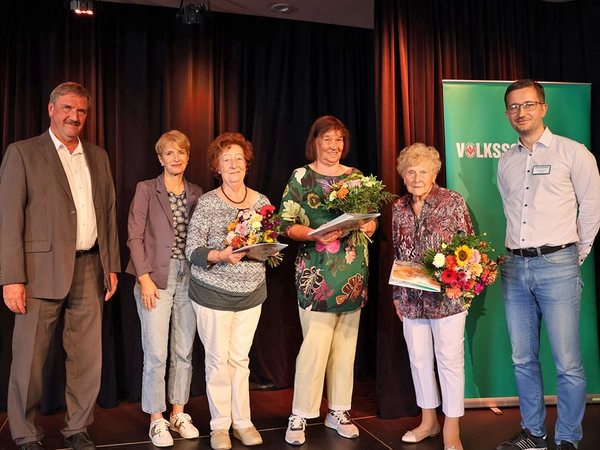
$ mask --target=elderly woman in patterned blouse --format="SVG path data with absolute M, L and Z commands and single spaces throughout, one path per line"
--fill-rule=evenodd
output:
M 246 186 L 244 180 L 253 157 L 252 144 L 239 133 L 226 132 L 214 139 L 207 151 L 208 164 L 216 177 L 222 181 L 220 187 L 207 193 L 200 198 L 189 225 L 186 254 L 192 265 L 190 295 L 197 318 L 197 329 L 205 350 L 206 389 L 211 417 L 211 448 L 216 449 L 231 449 L 229 430 L 233 425 L 233 435 L 247 446 L 262 444 L 262 439 L 251 420 L 249 393 L 249 353 L 261 313 L 261 307 L 267 295 L 264 262 L 244 258 L 246 252 L 233 252 L 232 246 L 225 246 L 229 224 L 237 218 L 239 211 L 248 209 L 259 210 L 270 203 L 266 196 Z
M 403 330 L 409 354 L 417 401 L 422 410 L 421 425 L 402 436 L 402 442 L 415 443 L 441 433 L 435 410 L 440 404 L 440 395 L 434 371 L 434 354 L 437 362 L 443 407 L 445 416 L 443 434 L 445 450 L 462 450 L 459 427 L 459 419 L 464 413 L 464 331 L 467 313 L 459 299 L 454 300 L 444 297 L 439 293 L 394 286 L 393 298 L 397 313 L 403 323 Z M 434 148 L 418 142 L 401 151 L 397 159 L 397 169 L 403 180 L 409 193 L 393 203 L 392 232 L 396 259 L 404 261 L 421 261 L 424 253 L 428 248 L 437 248 L 442 240 L 449 241 L 455 233 L 473 234 L 473 228 L 465 201 L 458 193 L 438 186 L 435 181 L 441 167 L 439 152 Z

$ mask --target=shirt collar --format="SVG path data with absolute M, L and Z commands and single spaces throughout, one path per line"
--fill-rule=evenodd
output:
M 57 151 L 60 151 L 61 148 L 67 151 L 69 151 L 68 150 L 64 144 L 55 136 L 50 127 L 49 130 L 49 134 L 52 140 Z M 78 144 L 76 148 L 73 152 L 72 154 L 78 154 L 83 153 L 83 149 L 82 146 L 81 141 L 78 137 Z
M 544 131 L 537 141 L 533 145 L 534 150 L 541 145 L 546 148 L 549 147 L 553 137 L 553 134 L 547 126 Z M 519 136 L 518 144 L 520 150 L 525 150 L 529 151 L 523 144 Z

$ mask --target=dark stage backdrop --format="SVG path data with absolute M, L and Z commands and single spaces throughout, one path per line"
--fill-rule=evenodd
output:
M 353 149 L 345 162 L 368 173 L 377 173 L 377 159 L 374 104 L 374 30 L 214 13 L 206 26 L 185 25 L 175 18 L 175 9 L 104 3 L 96 18 L 76 17 L 62 6 L 62 0 L 34 0 L 28 3 L 2 2 L 0 13 L 0 103 L 2 110 L 2 151 L 10 142 L 39 134 L 48 127 L 47 106 L 50 91 L 63 80 L 74 80 L 89 88 L 93 98 L 92 110 L 83 133 L 85 138 L 107 149 L 115 177 L 123 269 L 128 261 L 126 224 L 128 209 L 138 181 L 156 177 L 161 170 L 153 147 L 157 139 L 168 129 L 179 129 L 190 137 L 192 148 L 187 178 L 209 191 L 217 185 L 206 163 L 205 153 L 209 142 L 223 131 L 240 131 L 254 144 L 255 156 L 246 184 L 267 195 L 277 207 L 291 171 L 305 163 L 304 146 L 310 126 L 316 118 L 327 113 L 339 117 L 350 129 Z M 293 385 L 294 364 L 301 339 L 293 279 L 294 245 L 285 251 L 285 263 L 277 269 L 268 269 L 268 298 L 265 303 L 250 358 L 253 382 L 284 388 Z M 139 323 L 132 293 L 134 277 L 121 273 L 117 294 L 104 307 L 104 369 L 99 404 L 108 407 L 117 405 L 120 400 L 140 401 L 142 358 Z M 356 376 L 374 378 L 377 283 L 372 284 L 373 305 L 365 309 Z M 63 407 L 63 354 L 59 332 L 48 362 L 43 412 L 51 412 Z M 13 316 L 4 305 L 0 310 L 2 342 L 0 349 L 0 408 L 5 409 Z M 196 340 L 192 394 L 204 394 L 203 348 Z
M 25 2 L 2 2 L 0 9 L 0 135 L 2 152 L 10 142 L 39 134 L 49 126 L 46 107 L 50 90 L 65 79 L 80 82 L 91 91 L 94 102 L 83 136 L 107 149 L 115 176 L 123 267 L 127 264 L 126 231 L 127 212 L 137 181 L 154 177 L 161 171 L 152 146 L 164 131 L 175 128 L 189 135 L 193 147 L 187 178 L 208 190 L 217 186 L 204 162 L 206 145 L 222 131 L 240 131 L 254 143 L 256 158 L 249 172 L 248 185 L 266 194 L 277 205 L 291 170 L 305 163 L 302 150 L 310 124 L 321 114 L 334 114 L 348 125 L 352 138 L 352 149 L 345 163 L 380 176 L 393 192 L 405 193 L 395 170 L 395 156 L 406 145 L 419 140 L 434 145 L 444 154 L 441 79 L 513 79 L 527 75 L 541 80 L 592 82 L 592 143 L 600 146 L 600 46 L 598 1 L 588 0 L 559 4 L 528 0 L 423 0 L 376 0 L 375 30 L 213 13 L 207 26 L 183 25 L 175 19 L 175 9 L 105 3 L 95 19 L 73 17 L 60 0 L 32 0 Z M 388 418 L 417 413 L 400 323 L 393 312 L 387 277 L 392 258 L 389 211 L 386 207 L 372 252 L 370 298 L 364 311 L 359 339 L 356 378 L 376 377 L 381 417 Z M 281 388 L 292 386 L 295 357 L 301 340 L 293 283 L 293 258 L 295 247 L 290 245 L 282 267 L 268 270 L 268 295 L 250 357 L 253 381 Z M 139 325 L 132 294 L 133 277 L 122 274 L 116 296 L 104 306 L 104 373 L 99 405 L 113 407 L 121 400 L 140 401 L 142 358 Z M 58 334 L 46 367 L 46 387 L 42 411 L 48 413 L 64 408 L 61 341 Z M 5 409 L 13 315 L 4 306 L 0 310 L 0 409 Z M 192 395 L 204 393 L 203 351 L 197 340 Z M 503 108 L 502 99 L 490 99 L 490 108 Z M 445 185 L 445 176 L 440 173 L 439 183 Z

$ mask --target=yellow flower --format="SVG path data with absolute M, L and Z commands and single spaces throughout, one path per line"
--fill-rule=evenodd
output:
M 457 265 L 460 266 L 465 266 L 471 258 L 472 256 L 472 249 L 465 245 L 461 245 L 461 246 L 457 248 L 454 252 L 457 260 Z
M 262 222 L 261 224 L 262 219 L 262 215 L 258 214 L 254 214 L 248 221 L 252 228 L 255 229 L 260 229 L 262 226 Z

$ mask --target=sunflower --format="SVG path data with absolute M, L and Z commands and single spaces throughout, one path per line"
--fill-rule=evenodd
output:
M 461 245 L 454 252 L 456 257 L 458 266 L 464 266 L 469 262 L 472 257 L 472 253 L 473 253 L 472 249 L 466 245 Z

